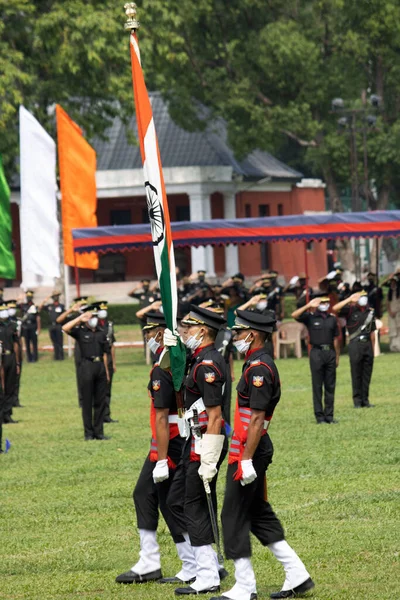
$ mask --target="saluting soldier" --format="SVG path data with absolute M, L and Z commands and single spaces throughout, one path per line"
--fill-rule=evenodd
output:
M 292 317 L 307 327 L 311 348 L 309 357 L 312 382 L 314 412 L 317 424 L 327 423 L 332 424 L 337 422 L 334 418 L 334 398 L 336 382 L 336 370 L 339 364 L 340 352 L 340 334 L 337 319 L 330 311 L 330 297 L 323 295 L 312 300 L 307 304 L 292 313 Z M 325 407 L 322 400 L 323 387 L 325 394 Z
M 53 344 L 54 360 L 64 360 L 63 338 L 62 325 L 57 322 L 57 318 L 63 313 L 65 312 L 65 306 L 60 301 L 61 292 L 54 292 L 51 296 L 52 303 L 46 304 L 49 297 L 43 301 L 39 308 L 39 312 L 44 309 L 48 312 L 50 321 L 49 330 L 50 337 Z
M 111 418 L 110 406 L 111 402 L 112 386 L 113 376 L 116 371 L 116 361 L 115 344 L 116 340 L 115 336 L 114 325 L 112 321 L 108 319 L 108 301 L 102 301 L 95 304 L 98 312 L 99 323 L 99 327 L 105 331 L 108 343 L 107 348 L 108 363 L 109 381 L 106 398 L 106 409 L 104 419 L 104 423 L 117 423 L 118 421 Z
M 103 427 L 107 388 L 109 377 L 108 371 L 107 340 L 105 332 L 98 325 L 97 311 L 89 304 L 79 316 L 63 326 L 63 331 L 75 339 L 80 348 L 81 364 L 79 370 L 78 377 L 82 398 L 82 414 L 84 429 L 84 437 L 85 441 L 96 439 L 101 440 L 111 439 L 104 435 Z
M 180 436 L 178 425 L 178 411 L 171 371 L 162 369 L 157 361 L 151 370 L 148 390 L 150 398 L 151 446 L 133 493 L 140 539 L 140 559 L 129 571 L 118 576 L 115 582 L 124 584 L 158 581 L 162 583 L 187 583 L 193 580 L 196 574 L 194 554 L 190 543 L 186 540 L 167 505 L 167 496 L 175 475 L 177 465 L 180 459 L 185 439 Z M 160 509 L 176 545 L 178 555 L 182 562 L 182 568 L 176 576 L 171 578 L 162 578 L 160 549 L 157 540 L 157 532 Z M 159 312 L 148 312 L 146 324 L 144 328 L 147 343 L 151 352 L 159 358 L 163 348 L 163 336 L 166 325 L 164 315 Z
M 14 389 L 12 397 L 12 406 L 21 408 L 23 407 L 20 403 L 19 396 L 21 376 L 22 371 L 23 357 L 22 344 L 21 337 L 22 321 L 17 315 L 17 300 L 13 299 L 7 301 L 8 312 L 9 314 L 9 319 L 14 325 L 16 329 L 18 341 L 18 347 L 19 369 L 17 369 L 16 379 L 16 383 Z
M 272 333 L 276 317 L 238 309 L 233 329 L 236 333 L 235 345 L 239 353 L 246 355 L 241 378 L 237 387 L 238 396 L 234 424 L 234 432 L 231 442 L 222 520 L 226 558 L 234 560 L 236 584 L 218 599 L 247 600 L 257 600 L 256 580 L 251 561 L 250 531 L 254 534 L 263 546 L 267 546 L 284 567 L 286 578 L 281 591 L 271 594 L 271 598 L 292 598 L 303 594 L 313 588 L 314 584 L 302 561 L 285 540 L 283 527 L 266 498 L 266 483 L 265 474 L 273 456 L 273 446 L 267 431 L 276 406 L 280 399 L 281 393 L 279 374 L 273 359 L 265 352 L 265 343 Z
M 23 314 L 22 321 L 22 334 L 25 340 L 25 344 L 28 362 L 38 362 L 38 336 L 40 335 L 41 325 L 41 321 L 37 307 L 33 301 L 34 293 L 31 289 L 26 292 L 26 302 L 20 305 Z
M 369 402 L 369 390 L 373 367 L 374 358 L 373 343 L 374 345 L 373 333 L 376 328 L 374 311 L 368 306 L 368 294 L 364 291 L 353 293 L 350 297 L 335 305 L 333 309 L 339 316 L 345 318 L 349 335 L 349 344 L 348 349 L 350 361 L 352 383 L 353 401 L 355 408 L 370 407 L 375 406 Z
M 186 538 L 192 545 L 196 563 L 196 578 L 190 586 L 175 589 L 175 595 L 194 595 L 218 591 L 221 577 L 226 575 L 225 570 L 220 573 L 216 554 L 212 546 L 214 538 L 204 485 L 205 481 L 210 484 L 213 506 L 216 511 L 216 483 L 218 471 L 226 452 L 226 438 L 223 427 L 223 390 L 226 380 L 226 362 L 216 348 L 214 342 L 217 334 L 225 320 L 222 316 L 205 308 L 192 305 L 190 312 L 182 321 L 184 343 L 192 354 L 187 376 L 184 385 L 184 395 L 185 417 L 190 427 L 190 436 L 184 448 L 183 454 L 168 496 L 168 505 Z M 164 342 L 166 346 L 176 345 L 177 337 L 166 328 Z
M 20 365 L 17 329 L 14 323 L 9 320 L 8 305 L 4 303 L 0 305 L 0 414 L 0 422 L 7 424 L 11 424 L 18 423 L 12 418 L 13 400 L 13 396 L 17 375 Z
M 82 296 L 74 299 L 73 301 L 73 305 L 58 316 L 56 320 L 57 324 L 62 325 L 76 318 L 76 313 L 81 313 L 86 305 L 87 307 L 88 297 L 86 296 Z M 78 403 L 80 408 L 82 408 L 82 394 L 79 381 L 79 371 L 81 364 L 81 353 L 80 346 L 77 341 L 75 341 L 74 348 L 74 358 L 76 378 L 77 385 L 78 399 Z

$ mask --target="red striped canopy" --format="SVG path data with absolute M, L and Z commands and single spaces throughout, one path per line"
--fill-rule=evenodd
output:
M 285 241 L 317 241 L 325 239 L 380 237 L 395 237 L 400 235 L 400 210 L 392 211 L 376 211 L 370 212 L 303 215 L 225 220 L 220 219 L 198 222 L 185 221 L 171 223 L 174 247 L 202 246 L 207 245 L 217 246 L 231 244 L 242 244 Z M 149 223 L 140 225 L 108 226 L 73 230 L 74 249 L 78 254 L 93 251 L 101 253 L 129 251 L 152 247 L 152 240 Z

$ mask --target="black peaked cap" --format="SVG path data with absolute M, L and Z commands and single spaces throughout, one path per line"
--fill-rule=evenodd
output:
M 226 320 L 224 317 L 217 313 L 208 309 L 199 307 L 195 305 L 191 305 L 189 315 L 182 319 L 182 324 L 192 326 L 199 326 L 204 325 L 213 329 L 219 330 L 222 325 L 226 324 Z
M 261 314 L 255 311 L 243 310 L 238 309 L 236 312 L 235 324 L 231 329 L 238 331 L 245 329 L 252 329 L 268 333 L 272 333 L 276 320 L 275 315 L 271 314 Z
M 153 329 L 159 327 L 166 327 L 167 325 L 165 319 L 165 315 L 159 311 L 151 311 L 146 314 L 146 324 L 143 328 L 143 330 L 148 330 Z

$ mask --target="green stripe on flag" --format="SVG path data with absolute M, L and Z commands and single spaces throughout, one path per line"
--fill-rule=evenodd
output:
M 10 205 L 10 190 L 6 180 L 1 158 L 0 156 L 0 278 L 9 279 L 15 279 L 16 275 L 15 259 L 12 253 L 12 223 Z

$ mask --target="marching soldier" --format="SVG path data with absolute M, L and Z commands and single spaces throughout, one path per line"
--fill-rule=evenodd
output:
M 241 378 L 237 387 L 238 396 L 234 424 L 234 432 L 231 443 L 224 504 L 222 512 L 222 520 L 226 558 L 234 560 L 236 584 L 218 599 L 247 600 L 257 600 L 256 580 L 251 561 L 250 530 L 262 544 L 268 547 L 284 567 L 286 578 L 281 591 L 271 594 L 271 598 L 292 598 L 303 594 L 313 588 L 314 584 L 301 560 L 285 540 L 282 526 L 269 503 L 265 498 L 266 488 L 265 474 L 273 455 L 273 446 L 267 431 L 281 393 L 279 374 L 273 360 L 265 351 L 265 340 L 272 335 L 275 318 L 250 311 L 238 310 L 233 328 L 236 332 L 235 345 L 239 353 L 245 353 L 246 357 Z
M 376 328 L 374 312 L 368 305 L 368 294 L 364 291 L 353 293 L 350 297 L 335 305 L 333 309 L 339 316 L 345 318 L 349 335 L 349 352 L 351 372 L 354 408 L 370 407 L 375 406 L 369 402 L 369 389 L 373 368 L 374 356 L 372 335 Z
M 0 422 L 7 424 L 11 424 L 18 423 L 12 418 L 13 396 L 17 375 L 20 365 L 18 339 L 17 330 L 15 324 L 10 321 L 8 311 L 7 305 L 4 303 L 0 305 L 0 411 L 1 415 Z M 1 447 L 1 430 L 0 432 L 0 449 Z
M 175 589 L 175 595 L 194 595 L 218 591 L 221 577 L 226 575 L 225 570 L 220 574 L 216 553 L 212 547 L 214 539 L 204 484 L 210 484 L 213 507 L 216 511 L 216 481 L 219 468 L 225 455 L 226 438 L 224 433 L 222 417 L 223 407 L 223 389 L 226 379 L 226 363 L 214 344 L 216 336 L 225 319 L 220 315 L 209 310 L 192 305 L 190 312 L 181 322 L 185 345 L 192 353 L 188 373 L 184 385 L 184 394 L 185 418 L 190 428 L 190 436 L 184 448 L 168 497 L 168 505 L 186 539 L 192 544 L 196 565 L 196 578 L 190 586 Z M 167 328 L 164 335 L 164 345 L 172 346 L 177 344 L 177 338 Z
M 313 400 L 314 412 L 317 424 L 327 423 L 332 424 L 337 422 L 334 418 L 334 399 L 336 380 L 336 370 L 339 364 L 340 350 L 340 333 L 336 317 L 329 312 L 330 306 L 330 299 L 327 295 L 312 299 L 309 303 L 293 312 L 292 317 L 307 327 L 309 335 L 309 341 L 312 347 L 310 353 L 310 367 L 312 380 Z M 325 391 L 325 408 L 322 402 L 323 387 Z
M 14 300 L 8 300 L 7 304 L 9 316 L 9 320 L 13 323 L 16 329 L 18 340 L 18 347 L 19 369 L 17 369 L 16 382 L 14 389 L 12 401 L 12 406 L 21 408 L 23 407 L 20 403 L 19 396 L 21 375 L 22 371 L 23 356 L 21 336 L 22 325 L 22 321 L 17 315 L 17 300 L 13 299 Z
M 140 559 L 129 571 L 118 576 L 115 582 L 124 584 L 158 581 L 162 583 L 187 583 L 193 581 L 196 574 L 194 554 L 190 543 L 186 540 L 167 505 L 167 495 L 175 476 L 176 468 L 181 456 L 185 439 L 179 435 L 178 420 L 178 411 L 171 371 L 162 369 L 156 361 L 151 371 L 148 387 L 150 399 L 150 416 L 152 437 L 150 451 L 145 461 L 133 493 L 140 539 Z M 178 555 L 182 562 L 182 569 L 175 577 L 162 579 L 160 552 L 156 537 L 159 519 L 159 509 L 163 515 L 177 548 Z M 166 325 L 164 315 L 159 312 L 148 312 L 146 324 L 144 328 L 147 343 L 151 352 L 159 358 L 163 348 L 163 336 Z
M 57 324 L 63 325 L 64 323 L 72 320 L 75 318 L 73 314 L 78 312 L 82 312 L 88 301 L 88 297 L 84 296 L 75 298 L 73 301 L 75 303 L 68 309 L 59 316 L 56 320 Z M 82 395 L 79 382 L 79 371 L 81 364 L 81 355 L 80 346 L 75 340 L 74 351 L 74 357 L 76 377 L 78 397 L 78 403 L 80 408 L 82 408 Z
M 75 339 L 80 348 L 81 363 L 78 374 L 78 379 L 82 397 L 82 414 L 84 429 L 84 437 L 85 441 L 96 439 L 101 440 L 111 439 L 103 433 L 104 414 L 106 407 L 107 386 L 109 381 L 107 347 L 107 340 L 105 332 L 98 325 L 98 318 L 97 313 L 92 306 L 87 306 L 79 316 L 63 326 L 63 331 Z
M 54 360 L 64 360 L 63 338 L 62 325 L 57 322 L 57 318 L 63 313 L 65 312 L 65 306 L 59 302 L 61 294 L 60 292 L 55 292 L 50 296 L 53 301 L 51 304 L 46 304 L 49 297 L 43 301 L 39 308 L 39 312 L 44 309 L 48 312 L 50 321 L 49 332 L 51 340 L 53 344 L 54 356 Z
M 106 333 L 108 345 L 107 347 L 108 363 L 109 381 L 107 390 L 106 401 L 106 408 L 104 420 L 105 423 L 115 423 L 119 421 L 112 419 L 110 410 L 112 387 L 113 376 L 116 371 L 116 365 L 115 342 L 116 342 L 113 322 L 108 319 L 108 301 L 103 301 L 95 304 L 98 311 L 99 325 Z
M 38 362 L 38 336 L 40 335 L 41 325 L 41 320 L 36 306 L 33 301 L 34 293 L 31 289 L 26 292 L 26 302 L 20 306 L 23 314 L 22 321 L 22 334 L 25 340 L 25 343 L 28 362 Z

